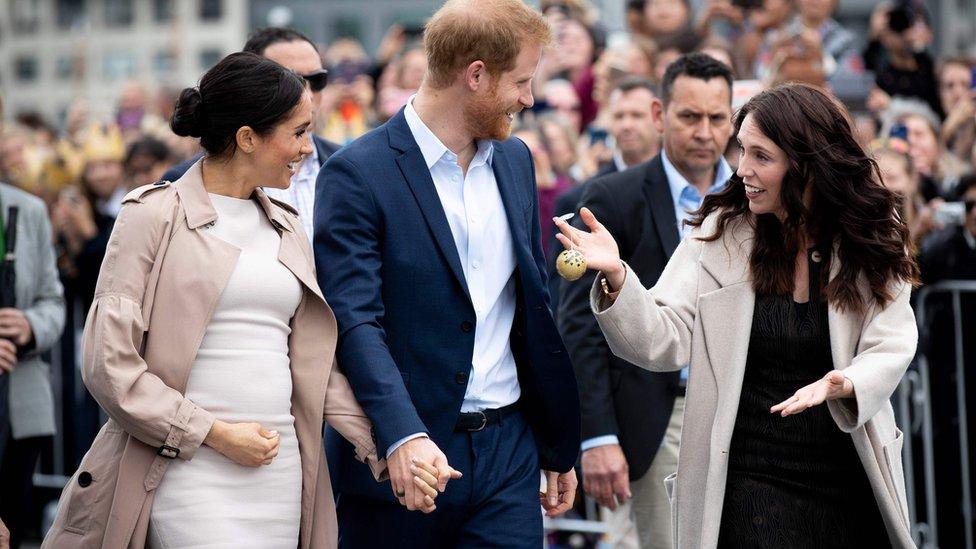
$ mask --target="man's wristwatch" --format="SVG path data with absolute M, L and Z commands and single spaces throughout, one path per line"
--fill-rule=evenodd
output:
M 612 291 L 610 289 L 606 276 L 601 276 L 601 284 L 602 290 L 605 296 L 612 302 L 619 296 L 620 290 Z

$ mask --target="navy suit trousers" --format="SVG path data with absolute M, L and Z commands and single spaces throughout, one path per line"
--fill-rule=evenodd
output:
M 542 512 L 538 497 L 540 485 L 540 466 L 532 432 L 521 414 L 515 414 L 478 432 L 454 432 L 444 451 L 451 466 L 463 473 L 463 478 L 449 482 L 447 490 L 436 499 L 437 509 L 429 515 L 409 510 L 398 504 L 346 493 L 338 497 L 339 549 L 357 549 L 399 547 L 406 548 L 540 548 L 543 542 Z

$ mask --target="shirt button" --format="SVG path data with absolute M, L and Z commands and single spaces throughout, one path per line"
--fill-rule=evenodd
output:
M 480 263 L 476 261 L 472 264 L 473 269 L 477 270 L 478 269 L 480 268 Z

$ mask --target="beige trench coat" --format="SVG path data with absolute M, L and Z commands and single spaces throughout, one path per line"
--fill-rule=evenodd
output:
M 729 451 L 747 359 L 755 298 L 748 264 L 754 232 L 744 221 L 728 228 L 721 239 L 705 244 L 694 237 L 715 234 L 715 213 L 679 245 L 655 287 L 647 291 L 629 266 L 623 287 L 612 305 L 604 296 L 598 278 L 591 291 L 591 305 L 613 353 L 623 359 L 650 370 L 671 371 L 691 363 L 677 473 L 665 479 L 672 507 L 672 534 L 679 549 L 716 547 L 718 539 L 728 467 Z M 900 548 L 914 547 L 909 528 L 902 459 L 902 433 L 897 429 L 889 400 L 915 353 L 918 329 L 909 303 L 910 286 L 901 282 L 892 289 L 895 300 L 882 309 L 874 305 L 861 314 L 843 313 L 831 306 L 828 313 L 832 361 L 855 384 L 855 398 L 826 403 L 839 429 L 850 434 L 879 506 L 892 546 Z M 866 281 L 861 282 L 862 296 L 869 297 Z M 834 261 L 832 277 L 839 266 Z
M 215 417 L 183 396 L 190 369 L 218 299 L 236 265 L 240 249 L 206 234 L 207 225 L 220 222 L 204 188 L 199 161 L 176 183 L 142 187 L 128 194 L 107 248 L 84 333 L 82 373 L 86 386 L 110 417 L 62 494 L 55 522 L 44 540 L 44 548 L 143 548 L 155 489 L 162 482 L 170 459 L 156 454 L 163 444 L 179 449 L 178 459 L 191 460 L 211 427 Z M 323 418 L 355 445 L 358 458 L 367 462 L 379 480 L 385 473 L 385 462 L 377 459 L 370 424 L 357 403 L 344 375 L 334 368 L 337 324 L 316 283 L 311 249 L 294 211 L 257 190 L 256 199 L 281 236 L 278 260 L 302 282 L 302 299 L 290 324 L 289 355 L 293 387 L 292 406 L 302 465 L 300 548 L 330 548 L 336 545 L 337 529 L 333 497 L 322 445 Z

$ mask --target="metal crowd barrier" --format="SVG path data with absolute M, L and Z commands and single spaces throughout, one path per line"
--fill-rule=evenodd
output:
M 924 353 L 919 353 L 914 368 L 907 372 L 894 397 L 898 423 L 907 435 L 903 450 L 908 505 L 913 537 L 920 549 L 938 549 L 938 511 L 936 502 L 932 413 L 929 379 L 929 359 Z M 924 287 L 917 293 L 916 316 L 922 342 L 927 336 L 928 322 L 932 319 L 927 307 L 932 296 L 948 294 L 951 299 L 954 327 L 956 387 L 956 403 L 959 412 L 960 466 L 963 504 L 962 508 L 966 549 L 976 549 L 974 542 L 971 478 L 963 342 L 961 295 L 966 294 L 976 295 L 976 281 L 947 281 Z M 61 424 L 63 406 L 74 401 L 72 391 L 78 391 L 79 387 L 65 387 L 61 377 L 62 356 L 56 347 L 51 356 L 51 373 L 58 423 L 58 433 L 54 438 L 52 470 L 45 474 L 35 473 L 35 484 L 41 487 L 62 488 L 72 471 L 64 459 L 64 431 L 71 426 Z M 546 532 L 575 532 L 597 534 L 606 533 L 608 526 L 605 521 L 588 519 L 546 519 L 544 523 Z M 586 517 L 599 517 L 599 511 L 594 501 L 585 497 Z M 80 341 L 80 326 L 85 317 L 70 319 L 66 329 L 75 330 Z M 924 518 L 919 517 L 917 503 L 919 492 L 924 493 Z M 912 440 L 916 436 L 921 442 L 921 455 L 917 455 Z M 916 463 L 921 460 L 922 479 L 916 479 Z
M 896 396 L 900 427 L 908 434 L 903 449 L 908 504 L 913 537 L 920 549 L 934 549 L 939 547 L 938 514 L 936 494 L 929 357 L 920 352 L 917 357 L 915 369 L 909 371 L 901 383 Z M 974 542 L 971 479 L 971 459 L 969 452 L 968 414 L 962 321 L 962 294 L 976 295 L 976 281 L 946 281 L 924 287 L 918 292 L 915 307 L 921 342 L 928 340 L 931 316 L 928 309 L 931 297 L 937 295 L 950 296 L 954 331 L 954 342 L 956 405 L 959 416 L 958 426 L 964 536 L 966 549 L 974 549 Z M 921 465 L 923 478 L 918 483 L 915 472 L 915 449 L 911 439 L 916 436 L 921 440 Z M 919 520 L 917 503 L 919 485 L 924 490 L 925 520 Z

